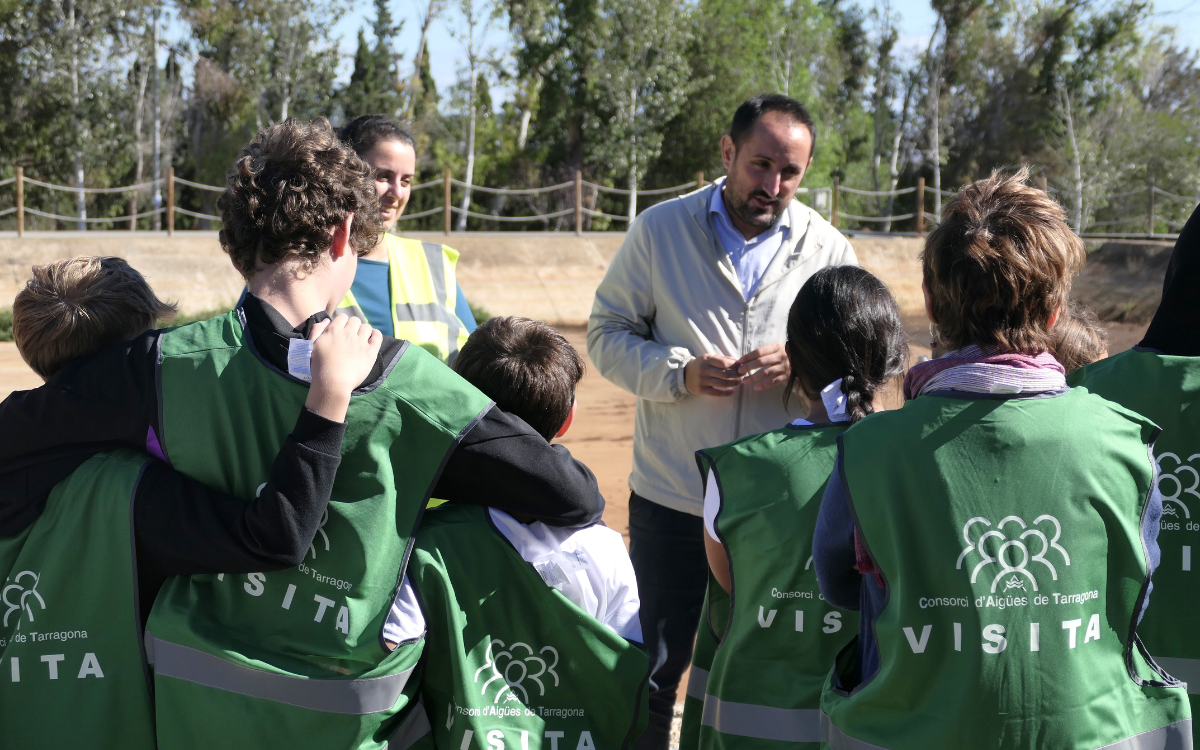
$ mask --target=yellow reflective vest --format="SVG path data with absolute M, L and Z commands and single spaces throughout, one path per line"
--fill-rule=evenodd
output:
M 457 290 L 455 271 L 459 253 L 448 246 L 385 234 L 384 239 L 388 252 L 389 274 L 389 290 L 395 337 L 417 344 L 447 363 L 452 363 L 462 345 L 467 341 L 468 333 L 455 313 Z M 365 322 L 370 323 L 350 291 L 336 311 L 359 317 Z

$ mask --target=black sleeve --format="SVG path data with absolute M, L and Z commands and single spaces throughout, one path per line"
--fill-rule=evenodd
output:
M 42 386 L 32 390 L 14 392 L 0 404 L 0 534 L 11 527 L 19 528 L 37 515 L 48 492 L 92 454 L 121 445 L 146 451 L 148 430 L 157 422 L 157 392 L 155 381 L 158 331 L 150 331 L 129 341 L 123 341 L 103 351 L 67 365 Z
M 262 572 L 285 569 L 300 564 L 310 547 L 327 507 L 340 461 L 345 424 L 327 420 L 305 408 L 272 465 L 269 480 L 255 498 L 236 498 L 187 477 L 160 461 L 153 461 L 145 471 L 136 493 L 134 506 L 140 588 L 146 609 L 167 576 L 192 574 Z
M 493 406 L 465 436 L 451 455 L 433 493 L 433 497 L 453 501 L 493 507 L 521 519 L 539 520 L 549 525 L 563 527 L 582 527 L 596 523 L 602 516 L 604 505 L 595 477 L 585 465 L 574 458 L 564 446 L 551 444 L 518 417 Z

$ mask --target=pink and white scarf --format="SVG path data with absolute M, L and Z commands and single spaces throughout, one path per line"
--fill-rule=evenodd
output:
M 904 394 L 906 399 L 912 399 L 924 393 L 945 390 L 951 390 L 975 393 L 1010 394 L 1035 393 L 1059 390 L 1066 387 L 1065 370 L 1050 352 L 1042 352 L 1034 355 L 1006 352 L 987 352 L 974 344 L 948 353 L 939 358 L 920 363 L 911 368 L 905 377 Z

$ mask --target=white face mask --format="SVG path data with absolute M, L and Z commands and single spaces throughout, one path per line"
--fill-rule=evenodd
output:
M 847 398 L 841 389 L 843 381 L 840 377 L 821 390 L 821 398 L 831 422 L 842 422 L 851 421 L 846 409 Z

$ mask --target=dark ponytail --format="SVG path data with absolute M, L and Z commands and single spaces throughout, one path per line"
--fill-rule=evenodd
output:
M 808 399 L 818 398 L 822 388 L 841 377 L 851 422 L 857 422 L 874 411 L 873 400 L 880 388 L 903 372 L 910 352 L 897 303 L 883 282 L 870 273 L 856 266 L 840 266 L 821 269 L 803 285 L 789 311 L 786 344 L 792 370 L 784 395 L 785 406 L 796 387 Z

